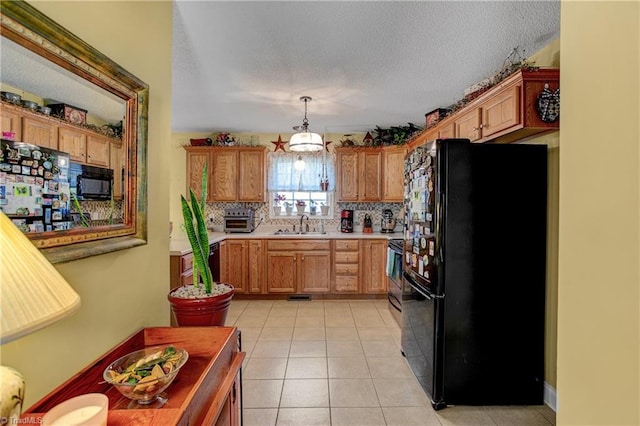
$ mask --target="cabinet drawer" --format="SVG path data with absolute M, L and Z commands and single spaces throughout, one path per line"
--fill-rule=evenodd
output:
M 180 278 L 180 282 L 182 286 L 189 285 L 193 284 L 193 275 L 192 271 L 189 271 L 189 272 L 181 274 Z
M 359 267 L 358 264 L 342 263 L 336 263 L 335 266 L 335 271 L 336 275 L 358 275 L 358 271 Z
M 354 293 L 358 292 L 358 276 L 336 276 L 335 283 L 335 288 L 336 292 L 354 292 Z
M 183 272 L 187 271 L 192 269 L 193 265 L 193 256 L 192 254 L 189 254 L 182 256 L 181 259 L 180 271 Z
M 335 250 L 338 251 L 357 251 L 359 247 L 359 241 L 357 240 L 336 240 L 335 243 Z
M 267 250 L 272 251 L 305 251 L 330 250 L 330 240 L 267 240 Z
M 357 263 L 359 259 L 359 253 L 357 252 L 335 252 L 335 263 Z

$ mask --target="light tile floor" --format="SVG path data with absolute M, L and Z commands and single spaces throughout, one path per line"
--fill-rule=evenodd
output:
M 247 353 L 243 370 L 244 426 L 305 426 L 318 425 L 345 426 L 408 425 L 531 426 L 555 426 L 555 413 L 548 406 L 457 406 L 435 411 L 400 353 L 400 329 L 388 309 L 387 302 L 382 300 L 260 301 L 233 300 L 228 314 L 227 325 L 235 325 L 241 330 L 243 351 Z

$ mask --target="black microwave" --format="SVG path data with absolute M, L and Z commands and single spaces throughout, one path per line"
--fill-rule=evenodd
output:
M 113 183 L 113 169 L 102 168 L 71 162 L 69 168 L 69 182 L 71 193 L 75 193 L 79 200 L 110 200 L 111 198 Z

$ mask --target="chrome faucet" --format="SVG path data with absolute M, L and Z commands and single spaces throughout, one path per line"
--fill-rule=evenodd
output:
M 306 231 L 304 232 L 309 232 L 309 224 L 308 222 L 309 218 L 306 214 L 302 214 L 300 220 L 300 233 L 303 233 L 303 226 L 302 228 L 303 222 L 303 220 L 306 216 L 307 220 L 306 227 Z

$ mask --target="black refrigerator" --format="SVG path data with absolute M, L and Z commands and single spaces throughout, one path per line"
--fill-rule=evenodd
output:
M 467 139 L 444 139 L 419 146 L 407 156 L 405 167 L 405 219 L 402 327 L 402 352 L 436 410 L 451 405 L 539 405 L 543 402 L 547 190 L 547 147 L 542 145 L 510 144 L 473 144 Z

